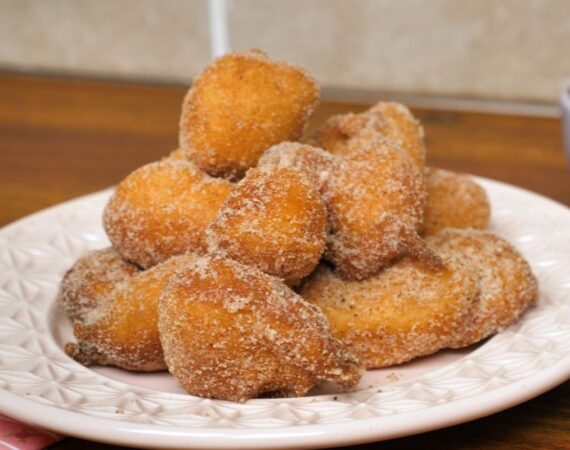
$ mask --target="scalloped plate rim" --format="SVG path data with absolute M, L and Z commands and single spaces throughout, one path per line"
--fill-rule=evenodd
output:
M 566 381 L 570 376 L 570 354 L 550 366 L 524 379 L 482 394 L 419 410 L 378 417 L 328 424 L 287 426 L 262 429 L 204 428 L 181 427 L 141 424 L 127 421 L 118 421 L 90 416 L 80 412 L 40 403 L 17 394 L 0 390 L 0 407 L 3 412 L 18 420 L 66 434 L 88 439 L 118 444 L 170 448 L 186 448 L 190 445 L 197 448 L 267 448 L 269 437 L 277 440 L 270 445 L 275 448 L 335 446 L 395 438 L 454 425 L 495 413 L 528 400 Z M 570 223 L 570 209 L 555 201 L 536 193 L 509 184 L 480 177 L 473 177 L 488 189 L 507 189 L 518 195 L 530 196 L 532 201 L 544 202 L 548 208 L 556 208 L 560 213 L 567 214 Z M 39 217 L 72 205 L 105 197 L 111 193 L 110 188 L 54 205 L 20 219 L 0 229 L 0 235 Z M 276 400 L 276 402 L 287 403 L 287 399 Z

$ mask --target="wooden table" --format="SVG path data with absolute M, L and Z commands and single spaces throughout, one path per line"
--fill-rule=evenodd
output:
M 0 226 L 50 205 L 115 184 L 134 168 L 165 155 L 177 146 L 177 126 L 184 87 L 133 83 L 99 81 L 0 73 Z M 424 125 L 427 137 L 429 164 L 497 179 L 538 192 L 570 206 L 570 173 L 563 154 L 559 121 L 554 119 L 521 117 L 421 109 L 414 111 Z M 469 423 L 442 430 L 382 443 L 384 449 L 426 448 L 483 449 L 570 449 L 570 383 L 566 382 L 558 388 L 512 409 Z M 325 102 L 317 112 L 310 126 L 315 126 L 330 114 L 363 109 L 362 105 Z M 55 449 L 79 448 L 92 449 L 108 449 L 117 447 L 70 438 L 53 445 Z M 359 448 L 373 448 L 371 443 Z

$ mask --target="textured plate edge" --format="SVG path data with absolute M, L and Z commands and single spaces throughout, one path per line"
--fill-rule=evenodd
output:
M 272 442 L 273 448 L 312 447 L 335 446 L 396 438 L 450 426 L 483 417 L 527 401 L 566 381 L 570 376 L 570 356 L 532 376 L 495 391 L 443 405 L 435 406 L 429 409 L 429 417 L 425 418 L 426 410 L 337 424 L 313 425 L 267 429 L 245 430 L 209 428 L 179 428 L 142 425 L 131 422 L 114 421 L 87 416 L 80 413 L 42 404 L 11 393 L 0 391 L 0 408 L 10 416 L 31 424 L 66 434 L 103 442 L 128 445 L 139 445 L 144 447 L 187 448 L 189 444 L 195 448 L 267 448 L 267 438 L 283 439 L 283 443 Z M 523 194 L 545 203 L 570 216 L 570 209 L 564 205 L 541 195 L 503 182 L 472 176 L 486 188 L 497 187 L 519 195 Z M 55 205 L 22 218 L 0 229 L 0 234 L 29 220 L 33 220 L 40 216 L 47 215 L 61 207 L 91 199 L 108 196 L 113 191 L 109 188 Z M 81 426 L 81 433 L 76 433 L 60 423 L 71 424 L 79 418 L 86 418 L 90 423 L 88 427 Z M 469 406 L 464 414 L 458 414 L 457 410 L 463 406 Z M 117 435 L 109 436 L 110 424 Z M 379 424 L 384 428 L 380 431 L 374 430 Z M 480 408 L 474 408 L 474 404 L 479 404 Z M 406 424 L 402 425 L 403 416 Z M 218 439 L 224 439 L 223 444 Z
M 10 231 L 12 228 L 16 228 L 26 222 L 37 219 L 50 214 L 58 210 L 58 209 L 71 206 L 76 203 L 81 203 L 87 201 L 92 201 L 101 198 L 106 198 L 110 197 L 115 187 L 113 186 L 87 194 L 64 201 L 29 214 L 6 224 L 0 227 L 0 235 Z
M 11 402 L 10 408 L 0 407 L 6 413 L 18 420 L 66 435 L 95 441 L 128 446 L 136 445 L 143 448 L 200 449 L 268 449 L 268 439 L 272 438 L 271 448 L 277 449 L 294 448 L 320 448 L 387 440 L 435 430 L 475 420 L 504 410 L 534 398 L 570 379 L 570 356 L 529 378 L 515 382 L 499 390 L 423 410 L 400 414 L 335 424 L 315 425 L 249 430 L 213 428 L 179 428 L 148 425 L 116 421 L 87 416 L 46 405 L 40 404 L 11 393 L 0 391 L 0 405 Z M 78 415 L 88 422 L 70 430 L 69 425 L 76 421 Z
M 518 194 L 523 194 L 532 197 L 539 201 L 547 203 L 556 208 L 561 209 L 564 213 L 569 214 L 569 220 L 570 218 L 570 207 L 543 195 L 530 190 L 501 181 L 466 173 L 463 173 L 482 185 L 487 190 L 489 186 L 495 185 L 502 189 L 509 190 Z

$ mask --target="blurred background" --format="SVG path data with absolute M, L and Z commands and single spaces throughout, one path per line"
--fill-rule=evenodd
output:
M 256 47 L 266 50 L 271 56 L 297 63 L 311 71 L 325 88 L 325 97 L 366 97 L 372 91 L 477 100 L 508 101 L 545 105 L 557 103 L 561 84 L 570 74 L 570 1 L 566 0 L 362 0 L 354 1 L 332 0 L 228 0 L 227 13 L 230 47 L 236 51 Z M 180 83 L 188 83 L 211 59 L 207 0 L 0 0 L 0 69 Z
M 564 80 L 570 78 L 570 0 L 133 0 L 0 0 L 0 197 L 6 206 L 5 222 L 57 202 L 103 188 L 119 181 L 137 166 L 161 158 L 177 147 L 181 102 L 193 77 L 202 71 L 214 55 L 212 17 L 221 17 L 217 43 L 232 50 L 265 49 L 271 57 L 293 62 L 309 70 L 321 84 L 323 100 L 306 127 L 309 135 L 330 115 L 363 110 L 376 101 L 396 100 L 408 105 L 425 128 L 429 165 L 484 176 L 523 186 L 570 205 L 570 86 L 565 100 L 568 112 L 563 116 L 567 127 L 562 127 L 559 101 Z M 566 132 L 567 159 L 564 152 L 563 128 Z M 215 15 L 215 4 L 226 13 Z

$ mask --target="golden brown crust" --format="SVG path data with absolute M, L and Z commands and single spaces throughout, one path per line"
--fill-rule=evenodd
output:
M 297 142 L 283 142 L 270 148 L 264 152 L 258 162 L 258 167 L 273 166 L 296 169 L 306 176 L 320 192 L 322 190 L 324 183 L 336 159 L 332 154 L 320 148 Z
M 124 258 L 144 268 L 148 268 L 175 255 L 182 254 L 188 251 L 200 251 L 205 249 L 205 229 L 214 218 L 233 186 L 228 181 L 209 177 L 198 169 L 191 162 L 166 158 L 160 161 L 148 164 L 134 171 L 121 182 L 105 208 L 104 215 L 104 227 L 113 246 Z
M 254 166 L 264 150 L 280 142 L 298 140 L 301 136 L 306 122 L 319 101 L 319 87 L 313 78 L 299 67 L 280 61 L 271 60 L 261 51 L 250 51 L 242 53 L 231 53 L 218 58 L 197 77 L 183 102 L 179 138 L 180 146 L 199 167 L 212 175 L 236 178 L 242 177 L 247 169 Z
M 423 141 L 424 133 L 421 125 L 404 105 L 392 102 L 380 102 L 363 113 L 350 113 L 342 115 L 331 116 L 307 142 L 313 145 L 323 148 L 336 155 L 343 157 L 348 155 L 356 149 L 350 145 L 353 139 L 365 140 L 380 137 L 390 140 L 408 154 L 419 169 L 423 169 L 425 163 L 426 149 Z
M 437 271 L 427 269 L 424 265 L 407 258 L 387 268 L 377 275 L 362 281 L 347 281 L 337 276 L 327 266 L 321 266 L 301 285 L 300 294 L 305 300 L 320 307 L 327 318 L 332 333 L 347 345 L 368 369 L 388 366 L 405 362 L 417 357 L 431 354 L 443 348 L 451 346 L 468 325 L 478 300 L 478 286 L 475 272 L 458 258 L 445 257 L 445 268 Z
M 65 345 L 66 352 L 84 365 L 96 364 L 117 366 L 125 369 L 137 371 L 153 371 L 166 369 L 158 332 L 157 321 L 158 321 L 157 304 L 161 293 L 168 280 L 190 257 L 178 256 L 145 271 L 137 273 L 111 291 L 104 303 L 100 303 L 80 320 L 73 321 L 73 332 L 78 342 Z
M 301 173 L 293 169 L 268 166 L 249 170 L 245 178 L 240 181 L 231 192 L 217 216 L 206 232 L 209 252 L 231 257 L 240 262 L 254 266 L 266 273 L 285 280 L 289 284 L 293 285 L 312 271 L 318 262 L 324 250 L 325 245 L 327 216 L 323 202 L 318 192 Z
M 223 258 L 208 256 L 197 257 L 173 277 L 164 291 L 159 304 L 159 327 L 166 360 L 170 371 L 188 392 L 202 397 L 241 401 L 261 395 L 282 396 L 303 396 L 320 380 L 330 380 L 349 388 L 357 384 L 363 372 L 359 363 L 329 332 L 326 320 L 317 308 L 305 302 L 282 282 L 251 267 Z
M 412 114 L 406 106 L 400 103 L 392 102 L 379 102 L 367 111 L 369 114 L 377 116 L 386 123 L 384 130 L 384 136 L 399 145 L 412 159 L 418 168 L 422 168 L 425 166 L 426 152 L 424 141 L 424 133 L 423 128 L 420 123 Z
M 356 386 L 364 369 L 394 365 L 447 348 L 459 348 L 479 341 L 511 324 L 537 299 L 537 283 L 526 260 L 511 246 L 490 232 L 448 227 L 486 228 L 491 214 L 485 191 L 468 177 L 439 169 L 426 169 L 422 126 L 402 104 L 381 102 L 361 113 L 332 116 L 306 144 L 297 142 L 319 99 L 319 87 L 312 77 L 296 66 L 271 59 L 258 49 L 220 56 L 197 77 L 183 102 L 179 128 L 179 147 L 161 160 L 139 168 L 121 182 L 104 210 L 104 227 L 114 247 L 96 251 L 79 259 L 63 278 L 58 301 L 71 323 L 77 342 L 65 344 L 66 353 L 83 364 L 113 365 L 133 371 L 169 370 L 190 394 L 210 398 L 243 401 L 256 396 L 303 396 L 320 381 L 333 381 L 348 389 Z M 299 295 L 289 288 L 302 282 Z
M 424 213 L 423 235 L 428 236 L 433 235 L 446 228 L 464 228 L 487 229 L 490 218 L 490 204 L 485 190 L 467 175 L 436 168 L 427 168 L 425 177 L 428 195 L 427 203 Z
M 78 259 L 74 264 L 65 274 L 61 283 L 58 299 L 58 303 L 63 310 L 70 322 L 83 321 L 97 308 L 107 301 L 112 291 L 119 286 L 124 284 L 135 274 L 139 272 L 139 268 L 127 262 L 112 248 L 107 248 L 92 251 Z
M 179 147 L 178 147 L 170 153 L 167 157 L 175 160 L 184 161 L 188 160 L 184 151 Z
M 348 279 L 364 279 L 377 273 L 395 258 L 408 253 L 434 266 L 439 266 L 438 258 L 428 249 L 417 233 L 421 228 L 426 199 L 426 192 L 422 173 L 418 170 L 407 155 L 388 140 L 368 139 L 353 139 L 349 145 L 358 148 L 335 163 L 325 183 L 324 196 L 330 218 L 330 230 L 325 257 L 334 264 L 341 275 Z
M 447 229 L 427 239 L 429 244 L 436 252 L 456 255 L 474 268 L 478 274 L 480 293 L 479 307 L 474 312 L 471 324 L 452 346 L 457 348 L 469 345 L 498 332 L 518 319 L 523 312 L 538 299 L 538 285 L 529 265 L 516 249 L 504 240 L 490 232 L 471 229 Z
M 327 118 L 314 133 L 304 138 L 303 141 L 309 145 L 323 149 L 338 157 L 342 157 L 348 155 L 348 150 L 347 145 L 351 136 L 346 133 L 343 129 L 342 124 L 358 116 L 354 113 L 347 113 L 340 115 L 333 115 Z

